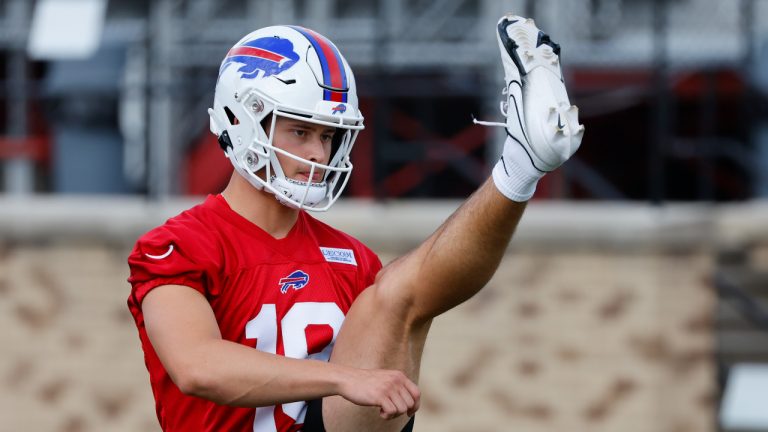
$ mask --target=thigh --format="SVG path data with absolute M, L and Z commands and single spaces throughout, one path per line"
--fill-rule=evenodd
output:
M 323 399 L 316 399 L 308 402 L 305 420 L 301 430 L 304 432 L 327 432 L 324 424 L 322 412 Z M 414 415 L 400 432 L 413 432 L 415 417 Z
M 381 368 L 401 370 L 417 383 L 423 350 L 431 320 L 413 320 L 410 299 L 398 293 L 396 287 L 383 287 L 378 283 L 367 289 L 356 299 L 346 317 L 335 344 L 330 361 L 360 368 Z M 386 421 L 379 416 L 379 409 L 374 407 L 361 407 L 353 404 L 338 396 L 324 398 L 322 406 L 324 422 L 328 432 L 357 432 L 363 430 L 373 432 L 400 432 L 409 420 L 406 416 Z

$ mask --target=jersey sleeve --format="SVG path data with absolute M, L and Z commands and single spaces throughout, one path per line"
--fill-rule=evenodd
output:
M 217 249 L 211 240 L 200 233 L 193 233 L 182 231 L 166 226 L 162 226 L 149 232 L 138 240 L 128 259 L 130 274 L 128 281 L 132 286 L 132 295 L 136 304 L 140 304 L 147 293 L 156 287 L 164 285 L 182 285 L 195 289 L 208 298 L 218 295 L 220 288 L 218 273 L 220 267 L 217 257 Z

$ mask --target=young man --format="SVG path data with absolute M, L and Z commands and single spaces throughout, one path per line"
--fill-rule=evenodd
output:
M 412 428 L 412 416 L 419 404 L 418 375 L 422 351 L 432 318 L 473 296 L 492 277 L 538 179 L 567 160 L 579 146 L 583 130 L 564 90 L 558 56 L 560 48 L 526 19 L 507 15 L 499 21 L 497 30 L 506 80 L 502 110 L 508 135 L 501 158 L 491 178 L 420 247 L 382 269 L 376 256 L 358 241 L 313 219 L 304 210 L 326 210 L 338 198 L 352 168 L 348 155 L 362 123 L 351 70 L 332 42 L 309 29 L 288 26 L 270 27 L 248 34 L 229 51 L 221 66 L 210 125 L 235 169 L 227 189 L 141 237 L 129 258 L 133 290 L 127 302 L 139 329 L 160 422 L 165 431 L 219 430 L 290 431 L 396 431 Z

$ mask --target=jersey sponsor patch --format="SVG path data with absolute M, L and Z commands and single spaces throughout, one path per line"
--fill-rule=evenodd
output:
M 327 262 L 333 262 L 347 264 L 357 266 L 357 263 L 355 258 L 354 253 L 351 249 L 347 249 L 324 247 L 320 247 L 320 249 Z
M 288 289 L 292 289 L 297 290 L 304 288 L 308 284 L 309 278 L 308 274 L 301 270 L 296 270 L 289 275 L 280 279 L 278 283 L 280 286 L 280 290 L 283 294 L 287 293 Z

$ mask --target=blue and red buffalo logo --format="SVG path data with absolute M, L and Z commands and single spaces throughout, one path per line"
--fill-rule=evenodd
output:
M 341 114 L 345 113 L 346 109 L 346 105 L 342 103 L 340 103 L 332 108 L 332 115 L 335 114 Z
M 309 280 L 309 275 L 301 270 L 297 270 L 289 275 L 280 279 L 278 283 L 280 286 L 280 291 L 284 294 L 291 288 L 295 290 L 299 290 L 307 285 Z
M 286 39 L 270 37 L 255 39 L 234 47 L 228 52 L 220 68 L 219 75 L 232 63 L 242 64 L 238 70 L 241 74 L 241 78 L 251 79 L 259 77 L 259 72 L 263 72 L 260 76 L 262 78 L 278 74 L 292 67 L 299 59 L 299 54 L 294 51 L 292 42 Z

